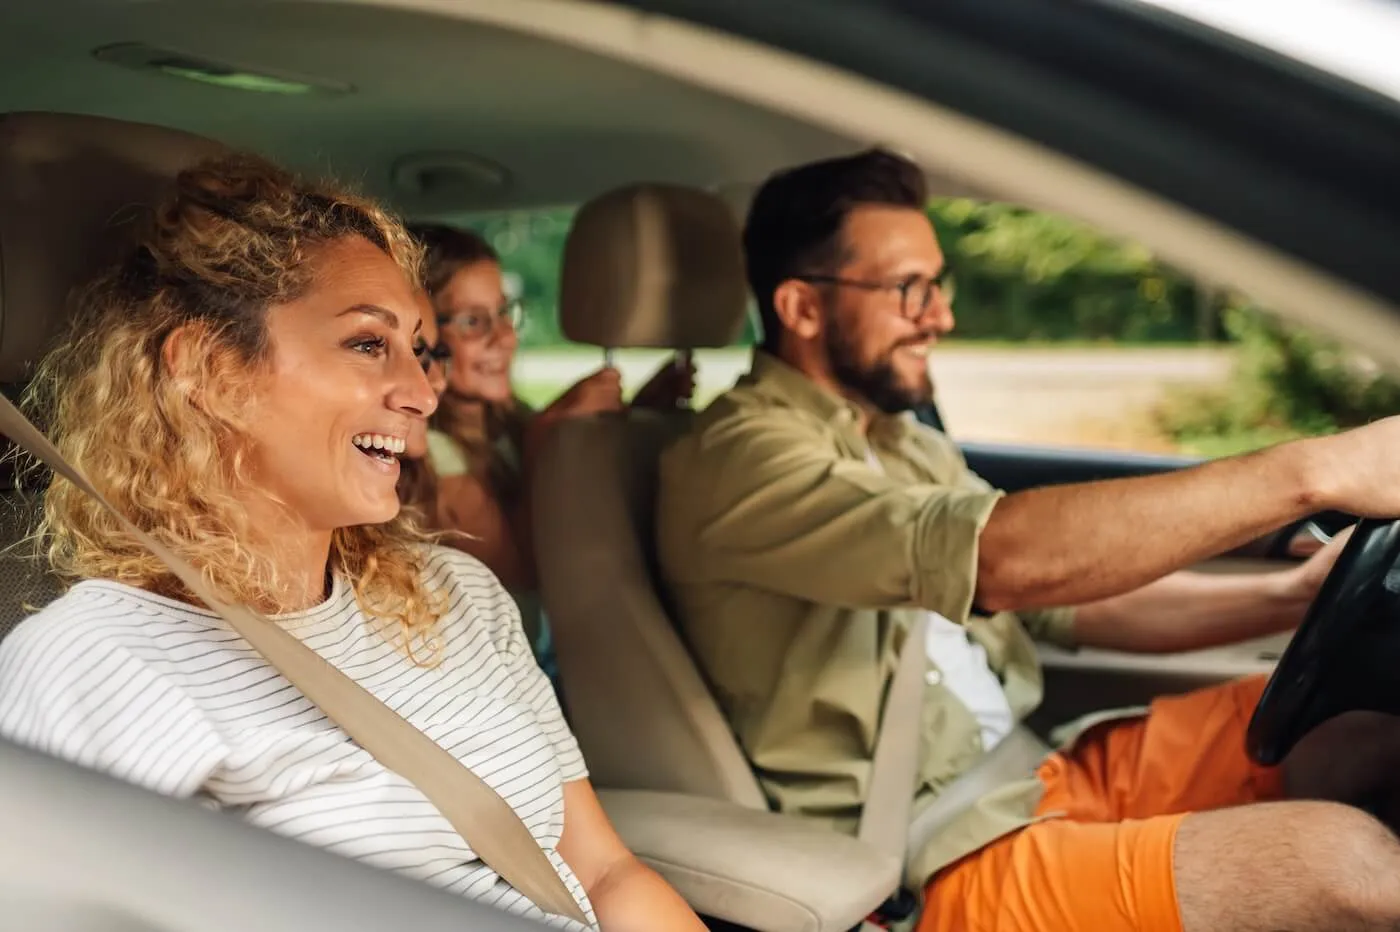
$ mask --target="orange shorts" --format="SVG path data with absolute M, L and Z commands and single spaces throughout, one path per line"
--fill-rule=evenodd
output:
M 1090 731 L 1067 753 L 1054 753 L 1038 772 L 1047 789 L 1036 814 L 1064 813 L 1064 817 L 1038 822 L 994 842 L 939 872 L 929 883 L 919 932 L 1054 932 L 1083 929 L 1095 932 L 1182 932 L 1171 869 L 1176 830 L 1186 813 L 1279 798 L 1282 794 L 1280 771 L 1252 764 L 1244 750 L 1245 730 L 1267 680 L 1261 676 L 1154 701 L 1148 717 L 1104 724 Z

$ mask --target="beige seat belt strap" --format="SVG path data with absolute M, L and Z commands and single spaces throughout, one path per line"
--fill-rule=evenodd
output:
M 907 628 L 896 669 L 887 694 L 874 750 L 866 796 L 857 832 L 858 838 L 880 851 L 904 859 L 917 780 L 922 742 L 920 733 L 927 668 L 927 657 L 924 643 L 927 620 L 926 613 L 916 611 L 913 623 Z
M 541 847 L 512 808 L 493 789 L 442 748 L 326 660 L 270 620 L 246 607 L 227 604 L 217 597 L 190 564 L 130 522 L 81 475 L 8 399 L 0 397 L 0 432 L 109 510 L 127 531 L 167 565 L 186 587 L 247 640 L 268 662 L 376 760 L 415 785 L 441 813 L 484 863 L 545 912 L 568 917 L 588 926 L 588 919 Z
M 914 797 L 916 792 L 922 744 L 921 727 L 927 667 L 925 640 L 928 614 L 918 610 L 907 627 L 896 668 L 886 695 L 873 754 L 867 791 L 857 832 L 858 838 L 880 851 L 894 856 L 904 863 Z M 883 467 L 872 449 L 868 449 L 866 458 L 868 466 L 883 474 Z

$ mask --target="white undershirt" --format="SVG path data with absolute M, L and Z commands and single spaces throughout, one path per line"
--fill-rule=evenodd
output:
M 964 705 L 978 723 L 984 752 L 992 750 L 1014 727 L 1015 719 L 999 678 L 991 669 L 984 648 L 970 638 L 965 628 L 935 612 L 927 611 L 925 647 L 931 667 L 927 674 L 928 685 L 943 685 Z M 873 450 L 868 449 L 866 459 L 869 466 L 883 474 L 884 470 Z
M 369 756 L 214 614 L 119 583 L 87 580 L 23 623 L 0 646 L 0 736 L 169 796 L 195 799 L 280 834 L 407 875 L 513 913 L 539 918 L 544 914 L 485 865 L 416 788 Z M 443 649 L 437 666 L 416 666 L 361 611 L 349 586 L 337 578 L 330 598 L 315 609 L 277 619 L 283 627 L 412 723 L 491 785 L 521 817 L 590 919 L 596 922 L 582 886 L 557 851 L 564 823 L 563 784 L 587 777 L 582 756 L 523 634 L 515 602 L 480 562 L 455 550 L 432 548 L 424 582 L 445 601 L 437 632 Z M 563 917 L 549 917 L 550 924 L 577 932 L 584 927 Z
M 927 612 L 926 651 L 933 668 L 928 671 L 930 685 L 941 682 L 971 713 L 980 727 L 983 751 L 991 751 L 1015 726 L 1015 719 L 1000 680 L 991 669 L 984 648 L 970 638 L 965 628 L 934 612 Z

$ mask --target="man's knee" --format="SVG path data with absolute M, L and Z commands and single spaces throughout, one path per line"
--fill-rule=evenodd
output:
M 1302 843 L 1316 846 L 1310 861 L 1318 879 L 1318 894 L 1331 904 L 1340 916 L 1351 918 L 1363 927 L 1400 928 L 1400 841 L 1383 823 L 1360 809 L 1337 803 L 1299 803 L 1315 811 L 1310 817 Z
M 1182 822 L 1175 843 L 1174 869 L 1178 900 L 1185 932 L 1202 932 L 1225 927 L 1317 929 L 1400 929 L 1400 842 L 1382 823 L 1357 808 L 1329 802 L 1288 802 L 1256 805 L 1190 815 Z

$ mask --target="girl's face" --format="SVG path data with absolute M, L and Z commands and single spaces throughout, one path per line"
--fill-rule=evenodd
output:
M 517 328 L 520 321 L 519 305 L 505 295 L 500 267 L 495 261 L 485 260 L 461 267 L 436 296 L 435 307 L 443 341 L 452 354 L 447 369 L 447 385 L 456 394 L 470 399 L 494 403 L 507 403 L 513 398 L 510 370 L 518 343 Z

